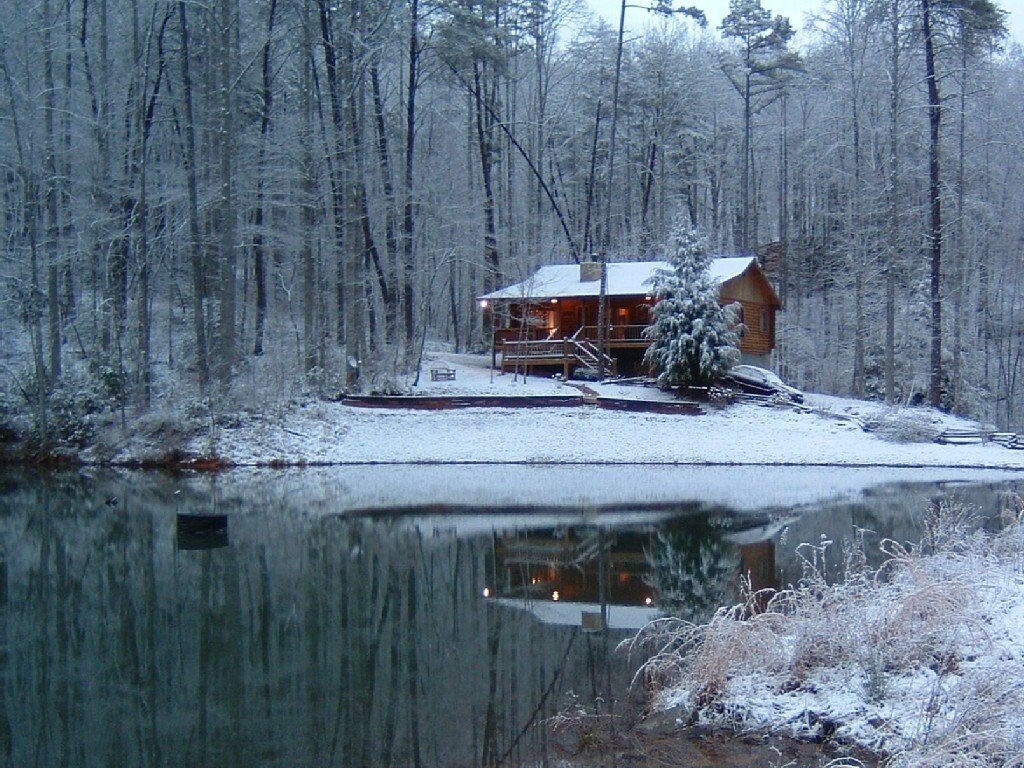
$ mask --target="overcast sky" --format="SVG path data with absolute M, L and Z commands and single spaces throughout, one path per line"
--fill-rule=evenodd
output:
M 788 16 L 798 30 L 803 28 L 806 15 L 821 10 L 825 0 L 762 0 L 763 6 L 773 12 Z M 1024 44 L 1024 0 L 995 0 L 997 4 L 1009 13 L 1007 21 L 1010 36 L 1018 42 Z M 704 11 L 708 19 L 709 26 L 717 28 L 728 11 L 728 0 L 683 0 L 682 5 L 693 5 Z M 614 28 L 618 27 L 620 0 L 587 0 L 590 6 Z M 626 29 L 639 29 L 643 27 L 649 14 L 638 8 L 627 8 L 626 19 Z M 642 5 L 645 0 L 627 0 L 631 5 Z

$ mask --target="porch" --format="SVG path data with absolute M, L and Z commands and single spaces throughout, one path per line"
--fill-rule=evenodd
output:
M 493 336 L 492 361 L 497 368 L 497 354 L 501 354 L 501 372 L 520 369 L 527 371 L 539 367 L 561 367 L 564 378 L 569 378 L 574 368 L 581 367 L 597 369 L 603 359 L 603 369 L 612 375 L 618 374 L 620 353 L 626 350 L 637 350 L 631 357 L 637 357 L 652 343 L 642 335 L 647 325 L 631 324 L 627 325 L 609 325 L 606 332 L 603 355 L 599 348 L 598 325 L 581 326 L 568 336 L 560 336 L 559 328 L 507 328 L 495 330 Z

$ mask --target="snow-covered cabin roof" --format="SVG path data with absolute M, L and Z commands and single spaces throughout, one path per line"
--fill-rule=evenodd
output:
M 534 275 L 520 282 L 479 297 L 488 300 L 529 298 L 534 299 L 599 296 L 600 280 L 581 281 L 580 264 L 560 264 L 540 267 Z M 607 263 L 607 296 L 620 296 L 643 295 L 650 292 L 652 279 L 658 270 L 671 270 L 670 263 L 663 261 Z M 716 258 L 710 266 L 710 276 L 714 282 L 721 283 L 740 275 L 756 260 L 753 256 Z

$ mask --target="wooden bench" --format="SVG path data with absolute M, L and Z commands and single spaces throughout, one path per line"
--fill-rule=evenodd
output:
M 448 381 L 456 379 L 456 373 L 455 369 L 444 367 L 439 367 L 437 368 L 432 368 L 430 372 L 431 381 Z

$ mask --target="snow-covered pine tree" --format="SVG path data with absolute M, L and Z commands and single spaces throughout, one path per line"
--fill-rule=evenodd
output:
M 737 305 L 719 306 L 718 289 L 710 275 L 711 257 L 706 238 L 696 230 L 680 223 L 670 234 L 666 249 L 666 259 L 672 269 L 658 271 L 652 280 L 652 294 L 658 300 L 653 309 L 653 321 L 644 334 L 654 342 L 645 354 L 644 361 L 657 373 L 659 382 L 669 386 L 701 386 L 709 384 L 726 373 L 740 358 L 737 346 L 740 330 Z

